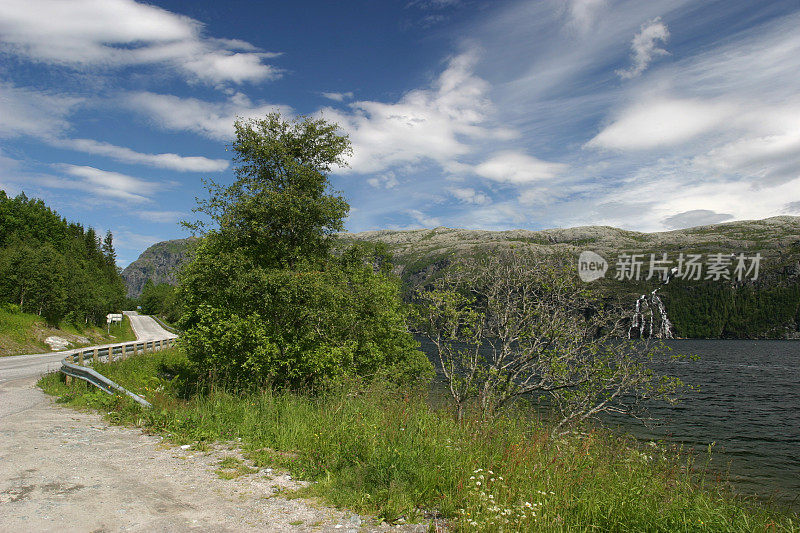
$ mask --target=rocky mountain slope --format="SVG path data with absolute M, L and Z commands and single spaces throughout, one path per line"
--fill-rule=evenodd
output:
M 610 261 L 621 253 L 668 253 L 671 257 L 680 253 L 743 253 L 749 255 L 759 252 L 764 258 L 762 265 L 769 270 L 780 269 L 800 275 L 800 217 L 780 216 L 761 220 L 744 221 L 703 226 L 665 232 L 645 233 L 624 230 L 607 226 L 590 226 L 533 231 L 525 230 L 494 231 L 455 229 L 439 227 L 433 229 L 368 231 L 359 233 L 342 233 L 339 237 L 344 244 L 357 241 L 386 243 L 394 258 L 396 272 L 406 281 L 411 281 L 451 261 L 453 257 L 470 252 L 500 250 L 523 246 L 542 251 L 560 250 L 578 253 L 584 250 L 595 251 Z M 129 295 L 138 296 L 147 279 L 153 279 L 154 283 L 175 283 L 175 270 L 185 259 L 191 238 L 167 241 L 153 245 L 123 271 Z
M 401 277 L 407 297 L 417 287 L 428 283 L 457 258 L 469 254 L 483 254 L 516 248 L 527 248 L 546 253 L 560 251 L 577 255 L 583 251 L 595 251 L 608 261 L 609 267 L 604 279 L 596 283 L 610 296 L 632 304 L 638 296 L 658 286 L 657 280 L 645 280 L 651 254 L 665 254 L 674 265 L 680 254 L 700 254 L 703 264 L 703 277 L 696 281 L 675 280 L 661 292 L 680 335 L 691 337 L 800 338 L 800 217 L 780 216 L 761 220 L 732 222 L 664 232 L 642 233 L 605 226 L 593 226 L 535 231 L 522 230 L 492 231 L 439 228 L 401 231 L 390 230 L 339 234 L 338 249 L 355 242 L 384 243 L 393 256 L 395 273 Z M 150 248 L 123 272 L 130 295 L 138 295 L 149 277 L 156 283 L 174 283 L 175 269 L 185 260 L 189 239 L 162 242 Z M 760 253 L 759 279 L 736 283 L 729 280 L 705 280 L 708 265 L 714 253 L 729 258 L 743 254 L 750 259 Z M 638 280 L 615 280 L 615 266 L 625 253 L 640 254 L 642 275 Z
M 762 266 L 768 270 L 785 269 L 800 275 L 800 217 L 780 216 L 761 220 L 732 222 L 664 232 L 646 233 L 629 231 L 607 226 L 593 226 L 535 231 L 522 230 L 492 231 L 453 229 L 441 227 L 430 229 L 399 231 L 384 230 L 340 235 L 344 242 L 364 241 L 385 243 L 393 254 L 397 273 L 406 281 L 413 282 L 462 254 L 474 252 L 489 252 L 524 247 L 544 252 L 560 250 L 577 254 L 585 250 L 597 252 L 611 262 L 623 253 L 643 253 L 648 260 L 650 253 L 667 253 L 669 259 L 676 259 L 679 253 L 711 254 L 716 253 L 753 255 L 758 252 L 763 257 Z
M 122 271 L 122 276 L 126 284 L 128 297 L 138 297 L 148 279 L 152 279 L 155 284 L 165 283 L 176 284 L 176 270 L 187 260 L 189 245 L 197 239 L 191 238 L 159 242 L 149 247 L 138 258 Z

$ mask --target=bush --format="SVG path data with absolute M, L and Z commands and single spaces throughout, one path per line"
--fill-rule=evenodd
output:
M 213 304 L 200 304 L 184 317 L 182 327 L 186 330 L 182 341 L 190 359 L 209 381 L 239 388 L 258 387 L 268 383 L 291 387 L 313 387 L 332 378 L 348 375 L 372 375 L 383 370 L 397 381 L 406 382 L 432 376 L 432 367 L 405 326 L 406 310 L 399 298 L 399 283 L 387 274 L 374 272 L 368 264 L 343 260 L 332 260 L 324 270 L 304 271 L 251 268 L 247 271 L 246 284 L 227 283 L 217 284 L 218 295 Z M 199 256 L 187 273 L 206 272 L 203 256 Z M 241 307 L 226 307 L 223 302 L 240 301 Z

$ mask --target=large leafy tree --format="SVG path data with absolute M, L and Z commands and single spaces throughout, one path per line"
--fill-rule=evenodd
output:
M 292 268 L 299 262 L 326 258 L 330 248 L 330 235 L 343 229 L 343 221 L 350 207 L 341 196 L 330 192 L 328 174 L 334 166 L 345 166 L 345 157 L 351 153 L 349 139 L 337 132 L 337 126 L 318 119 L 307 118 L 300 121 L 285 121 L 276 112 L 263 119 L 240 120 L 235 123 L 236 139 L 231 147 L 234 154 L 236 181 L 228 187 L 211 184 L 209 199 L 200 203 L 197 210 L 205 214 L 216 224 L 221 241 L 231 249 L 258 259 L 260 265 Z
M 418 377 L 430 371 L 430 364 L 418 349 L 405 324 L 406 311 L 400 299 L 399 282 L 385 269 L 375 268 L 377 253 L 355 248 L 337 256 L 330 253 L 335 231 L 341 231 L 349 206 L 341 196 L 331 191 L 328 175 L 334 166 L 343 165 L 351 150 L 348 138 L 337 131 L 337 126 L 317 119 L 284 120 L 279 114 L 272 114 L 263 119 L 235 122 L 236 138 L 233 144 L 236 180 L 230 185 L 209 184 L 209 199 L 199 202 L 198 211 L 206 216 L 207 221 L 188 224 L 203 237 L 194 252 L 194 258 L 181 272 L 180 295 L 185 311 L 182 321 L 184 345 L 191 360 L 215 382 L 238 386 L 261 386 L 268 382 L 284 386 L 307 386 L 343 374 L 371 374 L 388 370 L 398 377 Z

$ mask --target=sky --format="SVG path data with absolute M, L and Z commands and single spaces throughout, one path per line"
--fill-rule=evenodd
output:
M 276 110 L 288 118 L 310 115 L 338 123 L 354 144 L 348 167 L 334 169 L 330 183 L 350 201 L 347 231 L 449 227 L 498 230 L 608 225 L 639 231 L 660 231 L 714 223 L 800 213 L 800 1 L 577 0 L 510 1 L 444 0 L 264 1 L 0 0 L 0 190 L 41 198 L 68 219 L 114 234 L 119 265 L 124 267 L 154 242 L 187 236 L 178 221 L 191 218 L 197 197 L 204 197 L 203 178 L 227 184 L 234 180 L 229 151 L 235 118 L 261 117 Z

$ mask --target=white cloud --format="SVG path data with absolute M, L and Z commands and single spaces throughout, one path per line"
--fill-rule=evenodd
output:
M 466 187 L 452 187 L 447 190 L 453 196 L 464 203 L 478 205 L 483 205 L 491 203 L 491 198 L 485 194 L 472 188 Z
M 193 78 L 212 83 L 231 82 L 256 82 L 276 78 L 280 71 L 262 61 L 276 55 L 258 51 L 251 45 L 242 41 L 208 38 L 203 35 L 203 25 L 195 20 L 151 5 L 125 0 L 3 0 L 3 15 L 0 19 L 0 40 L 5 51 L 40 62 L 82 68 L 87 67 L 117 67 L 148 64 L 164 64 L 174 66 Z
M 395 173 L 391 171 L 384 173 L 384 174 L 367 179 L 367 183 L 371 186 L 375 188 L 380 188 L 391 189 L 397 187 L 399 183 Z
M 800 129 L 786 133 L 756 137 L 742 138 L 710 150 L 707 154 L 696 157 L 693 162 L 699 167 L 722 173 L 734 173 L 758 179 L 757 183 L 764 185 L 779 183 L 800 177 Z
M 662 222 L 668 229 L 679 229 L 707 225 L 715 224 L 726 221 L 731 220 L 733 215 L 726 213 L 717 213 L 711 210 L 705 209 L 694 209 L 666 217 Z
M 632 52 L 631 57 L 633 64 L 628 69 L 616 71 L 622 79 L 629 79 L 641 75 L 656 56 L 667 55 L 667 51 L 657 46 L 657 42 L 666 43 L 669 37 L 669 32 L 666 25 L 657 17 L 642 25 L 639 32 L 635 35 L 631 43 Z
M 100 196 L 136 202 L 148 202 L 154 194 L 164 188 L 164 184 L 145 180 L 119 173 L 101 170 L 93 167 L 63 164 L 57 166 L 67 174 L 78 179 L 64 179 L 51 176 L 39 178 L 39 184 L 50 187 L 82 190 Z
M 411 217 L 414 221 L 423 227 L 429 228 L 441 226 L 440 218 L 430 216 L 417 209 L 411 209 L 406 211 L 406 214 Z
M 410 7 L 414 6 L 423 9 L 440 9 L 453 6 L 459 5 L 461 2 L 461 0 L 410 0 L 406 5 L 406 7 Z
M 395 103 L 384 103 L 372 101 L 358 101 L 350 104 L 350 113 L 331 108 L 324 108 L 320 114 L 327 119 L 337 122 L 350 136 L 354 149 L 354 155 L 350 162 L 352 171 L 359 173 L 379 172 L 396 165 L 415 164 L 425 161 L 433 161 L 442 166 L 450 165 L 459 158 L 474 151 L 473 143 L 477 140 L 510 136 L 509 129 L 492 127 L 488 117 L 492 107 L 488 98 L 489 84 L 472 73 L 477 57 L 473 51 L 450 59 L 447 67 L 429 88 L 412 90 Z
M 606 6 L 607 0 L 572 0 L 568 2 L 567 9 L 572 27 L 576 27 L 583 32 L 588 31 L 594 24 L 599 12 Z
M 133 110 L 148 116 L 161 128 L 174 131 L 189 131 L 216 140 L 231 141 L 235 133 L 233 123 L 238 118 L 262 117 L 277 110 L 285 116 L 291 116 L 292 111 L 290 107 L 268 104 L 257 104 L 241 93 L 236 93 L 226 101 L 212 102 L 191 98 L 182 98 L 172 95 L 158 94 L 149 92 L 129 93 L 124 100 L 126 105 Z
M 14 137 L 20 135 L 45 136 L 55 134 L 68 128 L 69 124 L 66 119 L 77 105 L 81 103 L 82 99 L 17 87 L 9 83 L 0 82 L 0 138 Z
M 490 180 L 515 184 L 523 184 L 551 179 L 562 173 L 567 169 L 567 165 L 559 163 L 547 162 L 517 151 L 503 151 L 497 153 L 490 158 L 474 168 L 475 173 Z
M 333 100 L 338 102 L 342 102 L 345 100 L 349 100 L 353 98 L 353 92 L 322 92 L 322 96 L 328 99 Z
M 179 211 L 168 211 L 146 210 L 141 210 L 137 209 L 135 212 L 136 216 L 144 220 L 162 223 L 176 223 L 187 216 L 187 213 Z
M 732 104 L 690 99 L 660 98 L 638 103 L 623 111 L 613 122 L 587 143 L 587 147 L 621 150 L 642 150 L 669 147 L 685 143 L 722 125 L 733 117 L 736 109 Z
M 108 157 L 122 162 L 140 164 L 183 172 L 216 172 L 225 170 L 229 165 L 228 160 L 218 159 L 211 159 L 200 156 L 182 156 L 172 153 L 150 154 L 137 152 L 128 148 L 88 139 L 60 139 L 51 141 L 54 145 L 66 147 L 74 150 Z

